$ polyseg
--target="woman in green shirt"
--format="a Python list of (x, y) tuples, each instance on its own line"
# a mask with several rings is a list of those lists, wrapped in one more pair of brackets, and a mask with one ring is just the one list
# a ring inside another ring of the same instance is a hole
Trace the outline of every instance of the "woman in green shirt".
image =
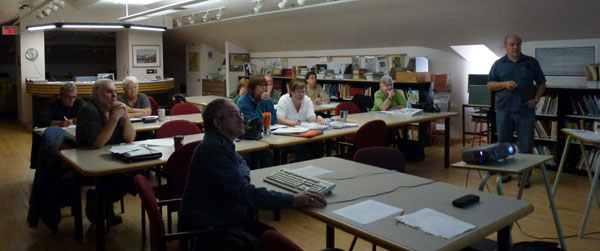
[(393, 81), (391, 77), (386, 75), (380, 79), (380, 89), (374, 93), (374, 105), (372, 111), (385, 111), (404, 108), (406, 105), (406, 100), (402, 91), (396, 90), (393, 87)]

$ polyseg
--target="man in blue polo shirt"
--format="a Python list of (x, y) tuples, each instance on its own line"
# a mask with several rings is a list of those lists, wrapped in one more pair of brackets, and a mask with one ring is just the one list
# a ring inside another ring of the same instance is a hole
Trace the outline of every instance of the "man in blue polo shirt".
[[(546, 80), (539, 64), (535, 58), (521, 54), (521, 46), (522, 42), (521, 38), (515, 35), (508, 35), (505, 39), (504, 44), (504, 48), (507, 54), (503, 57), (497, 60), (493, 65), (488, 76), (488, 89), (496, 92), (496, 124), (498, 137), (498, 141), (502, 143), (512, 143), (515, 129), (517, 133), (518, 147), (520, 153), (532, 153), (534, 136), (534, 129), (536, 121), (535, 114), (535, 108), (545, 90), (545, 84)], [(527, 179), (524, 186), (529, 187), (529, 182)]]

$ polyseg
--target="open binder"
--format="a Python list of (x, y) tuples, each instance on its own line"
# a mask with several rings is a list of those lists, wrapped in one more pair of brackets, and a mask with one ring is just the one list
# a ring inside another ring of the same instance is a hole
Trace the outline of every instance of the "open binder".
[(127, 151), (112, 151), (112, 155), (120, 159), (130, 163), (155, 159), (162, 157), (162, 152), (146, 147), (140, 146)]

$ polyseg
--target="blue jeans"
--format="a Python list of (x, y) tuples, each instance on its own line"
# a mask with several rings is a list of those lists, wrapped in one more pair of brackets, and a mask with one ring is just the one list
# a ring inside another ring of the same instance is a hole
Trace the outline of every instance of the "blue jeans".
[(534, 130), (536, 121), (534, 109), (528, 109), (524, 111), (513, 112), (501, 111), (496, 110), (496, 123), (499, 143), (514, 143), (514, 132), (517, 131), (518, 153), (533, 153), (534, 137)]

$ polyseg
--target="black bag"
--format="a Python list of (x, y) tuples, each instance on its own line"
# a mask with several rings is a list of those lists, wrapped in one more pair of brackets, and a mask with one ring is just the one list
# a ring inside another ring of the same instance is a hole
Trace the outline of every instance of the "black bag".
[(262, 124), (258, 117), (253, 119), (249, 119), (244, 121), (244, 127), (245, 131), (243, 135), (238, 138), (242, 139), (253, 140), (257, 140), (262, 138)]
[(419, 102), (421, 103), (414, 104), (413, 103), (412, 108), (423, 109), (424, 112), (440, 112), (440, 108), (436, 104), (425, 102)]
[(403, 152), (406, 159), (406, 160), (415, 161), (419, 161), (423, 160), (425, 156), (423, 144), (419, 141), (411, 140), (400, 140), (398, 143), (398, 148)]
[(351, 102), (357, 105), (361, 110), (361, 112), (367, 112), (367, 109), (373, 107), (374, 101), (373, 97), (357, 94), (352, 98)]

